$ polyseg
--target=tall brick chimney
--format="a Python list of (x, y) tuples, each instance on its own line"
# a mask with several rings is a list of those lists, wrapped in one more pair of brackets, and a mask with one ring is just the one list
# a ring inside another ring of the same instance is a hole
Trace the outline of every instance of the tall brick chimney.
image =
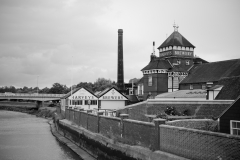
[(124, 75), (123, 60), (123, 31), (122, 29), (118, 29), (118, 65), (117, 80), (117, 85), (119, 89), (119, 90), (123, 91), (124, 89)]

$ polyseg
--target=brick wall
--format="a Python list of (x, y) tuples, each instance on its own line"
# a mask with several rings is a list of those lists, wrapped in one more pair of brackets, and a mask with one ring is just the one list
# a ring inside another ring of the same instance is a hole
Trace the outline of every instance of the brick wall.
[(86, 129), (87, 129), (88, 121), (88, 114), (85, 112), (80, 112), (80, 126)]
[(128, 119), (124, 119), (126, 120), (123, 120), (123, 138), (133, 145), (137, 145), (145, 147), (152, 149), (156, 146), (156, 132), (154, 123), (137, 121)]
[(74, 110), (69, 110), (69, 120), (73, 122), (74, 118)]
[(80, 112), (76, 111), (74, 111), (74, 123), (78, 125), (80, 124)]
[[(122, 119), (115, 117), (98, 116), (89, 113), (76, 111), (75, 116), (79, 114), (79, 125), (85, 128), (92, 132), (99, 133), (106, 137), (119, 142), (133, 145), (137, 145), (142, 146), (148, 148), (152, 150), (158, 150), (170, 153), (187, 158), (192, 159), (200, 160), (201, 159), (215, 159), (219, 158), (226, 159), (238, 159), (240, 155), (240, 137), (228, 134), (218, 133), (186, 128), (167, 125), (158, 125), (160, 124), (164, 124), (166, 120), (160, 119), (154, 120), (154, 123), (139, 121), (128, 119)], [(66, 118), (71, 119), (75, 118), (67, 118), (70, 116), (74, 117), (73, 111), (66, 110)], [(184, 122), (180, 123), (175, 122), (175, 125), (183, 125)], [(76, 141), (80, 141), (78, 137), (73, 137)]]
[(215, 121), (211, 119), (185, 119), (187, 120), (183, 120), (167, 121), (166, 124), (168, 125), (180, 127), (190, 128), (195, 129), (206, 130), (213, 131), (217, 131), (218, 127), (218, 121)]
[(114, 117), (110, 117), (100, 116), (99, 123), (99, 133), (107, 137), (114, 138), (121, 137), (121, 119), (119, 118)]
[(174, 154), (191, 159), (201, 160), (206, 159), (217, 159), (219, 158), (231, 160), (232, 159), (239, 159), (240, 155), (240, 137), (238, 136), (228, 135), (220, 133), (210, 132), (192, 129), (164, 125), (160, 125), (160, 150)]
[(129, 114), (129, 119), (137, 120), (142, 121), (148, 121), (147, 117), (145, 116), (147, 113), (147, 108), (146, 101), (145, 101), (141, 103), (140, 103), (127, 106), (127, 108), (123, 109), (118, 111), (119, 114), (126, 113), (124, 114)]
[(87, 125), (88, 123), (87, 129), (95, 133), (98, 133), (98, 116), (97, 115), (89, 114), (88, 115), (88, 121)]
[(65, 112), (65, 118), (68, 120), (70, 120), (69, 115), (69, 109), (66, 109)]

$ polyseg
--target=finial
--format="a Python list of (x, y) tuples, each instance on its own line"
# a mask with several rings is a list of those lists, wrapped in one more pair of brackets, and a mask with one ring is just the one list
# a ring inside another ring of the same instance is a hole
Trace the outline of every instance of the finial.
[(175, 24), (175, 20), (173, 26), (174, 27), (174, 31), (178, 31), (179, 26)]
[(155, 41), (153, 41), (153, 55), (155, 55)]

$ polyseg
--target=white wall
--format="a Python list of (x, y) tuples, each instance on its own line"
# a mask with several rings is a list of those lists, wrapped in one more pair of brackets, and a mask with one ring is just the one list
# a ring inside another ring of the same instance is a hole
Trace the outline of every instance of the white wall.
[(101, 103), (101, 109), (119, 109), (125, 106), (125, 101), (106, 101), (102, 100)]

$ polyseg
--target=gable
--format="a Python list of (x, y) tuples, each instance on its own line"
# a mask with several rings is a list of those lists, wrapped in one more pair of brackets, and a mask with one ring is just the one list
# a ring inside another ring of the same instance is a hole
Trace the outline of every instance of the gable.
[(93, 94), (84, 88), (82, 88), (80, 89), (72, 94), (73, 95), (71, 95), (67, 98), (72, 99), (84, 100), (88, 99), (93, 100), (97, 100), (98, 98)]
[(128, 100), (126, 97), (114, 88), (109, 89), (105, 94), (103, 94), (100, 98), (99, 96), (99, 100), (113, 100), (117, 101), (122, 100), (123, 101), (124, 100)]

